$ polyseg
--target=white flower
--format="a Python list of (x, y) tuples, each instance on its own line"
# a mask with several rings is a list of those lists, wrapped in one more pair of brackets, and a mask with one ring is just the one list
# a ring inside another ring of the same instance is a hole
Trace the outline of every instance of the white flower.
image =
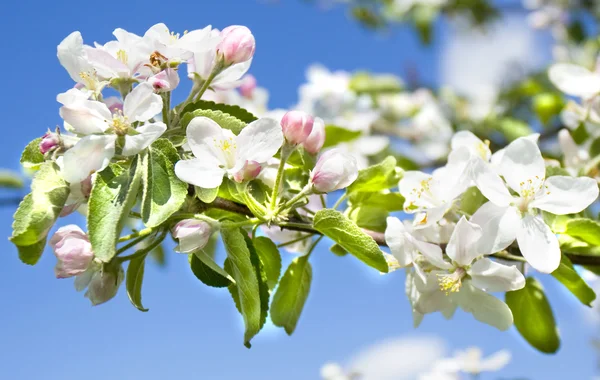
[(470, 185), (471, 179), (464, 169), (463, 161), (460, 161), (460, 165), (454, 165), (450, 163), (445, 167), (437, 169), (431, 175), (418, 171), (406, 171), (399, 183), (399, 188), (400, 192), (405, 198), (404, 210), (408, 213), (419, 213), (415, 219), (415, 226), (426, 227), (431, 225), (441, 220), (444, 216), (452, 207), (455, 199), (463, 193)]
[(461, 372), (473, 375), (478, 375), (483, 372), (495, 372), (505, 367), (511, 361), (511, 354), (506, 350), (499, 351), (486, 358), (482, 358), (482, 351), (477, 347), (471, 347), (465, 350), (458, 351), (453, 358), (443, 359), (436, 363), (435, 368), (442, 371), (454, 373)]
[(488, 165), (477, 165), (474, 179), (481, 193), (491, 201), (482, 206), (472, 217), (472, 221), (483, 226), (485, 250), (495, 252), (505, 249), (516, 239), (523, 255), (534, 268), (545, 273), (550, 273), (558, 267), (561, 255), (557, 238), (538, 215), (537, 209), (560, 215), (581, 212), (598, 198), (598, 186), (595, 180), (587, 177), (576, 178), (565, 176), (554, 176), (546, 179), (544, 160), (537, 145), (527, 138), (519, 138), (509, 144), (501, 158), (498, 169), (508, 185), (518, 196), (512, 196), (503, 180)]
[(568, 95), (579, 97), (583, 99), (588, 99), (594, 97), (600, 93), (600, 72), (592, 72), (586, 68), (578, 65), (566, 63), (559, 63), (551, 66), (548, 72), (550, 79), (555, 86)]
[[(166, 127), (163, 122), (146, 122), (160, 112), (162, 108), (162, 100), (159, 95), (154, 94), (153, 87), (148, 83), (142, 83), (135, 88), (125, 99), (122, 112), (111, 113), (107, 105), (101, 102), (89, 100), (78, 100), (60, 108), (60, 115), (70, 126), (69, 130), (84, 136), (74, 146), (65, 153), (63, 173), (65, 180), (71, 183), (81, 182), (92, 173), (104, 169), (110, 162), (115, 153), (115, 143), (118, 136), (123, 136), (124, 144), (121, 154), (128, 156), (135, 155), (147, 147), (164, 133)], [(131, 125), (135, 122), (141, 122), (142, 126), (135, 128)]]
[(88, 57), (88, 52), (94, 48), (83, 44), (83, 39), (79, 31), (75, 31), (68, 36), (57, 46), (57, 56), (61, 64), (67, 71), (72, 79), (76, 82), (97, 93), (101, 92), (103, 88), (107, 83), (102, 80), (99, 76), (96, 69)]
[(393, 217), (387, 217), (387, 226), (385, 232), (385, 240), (393, 255), (396, 259), (401, 267), (405, 267), (412, 264), (420, 253), (427, 258), (434, 260), (442, 255), (442, 250), (438, 245), (429, 243), (421, 240), (414, 236), (411, 224), (406, 225), (397, 218)]
[(352, 156), (337, 149), (331, 149), (322, 154), (317, 161), (316, 165), (310, 174), (309, 184), (313, 187), (314, 191), (318, 193), (326, 193), (345, 188), (354, 182), (358, 176), (358, 168), (355, 160)]
[(570, 133), (567, 129), (561, 129), (558, 134), (558, 142), (561, 150), (564, 156), (564, 165), (570, 175), (577, 176), (583, 168), (584, 169), (590, 158), (588, 150), (576, 144)]
[(178, 239), (179, 245), (175, 247), (175, 252), (188, 253), (196, 251), (205, 247), (209, 241), (213, 231), (212, 230), (211, 225), (204, 221), (195, 219), (186, 219), (177, 223), (173, 228), (172, 234), (174, 239)]
[(163, 23), (158, 23), (149, 28), (143, 36), (144, 43), (148, 44), (152, 52), (156, 52), (160, 54), (159, 59), (163, 58), (173, 63), (179, 63), (184, 62), (193, 57), (195, 51), (213, 50), (218, 41), (214, 37), (213, 31), (210, 25), (202, 29), (186, 32), (182, 35), (171, 32), (167, 26)]
[(249, 124), (236, 136), (229, 130), (223, 129), (214, 121), (205, 117), (196, 117), (189, 124), (187, 128), (187, 141), (195, 158), (188, 160), (179, 161), (175, 166), (175, 173), (183, 181), (204, 188), (216, 188), (221, 184), (225, 175), (232, 179), (241, 171), (248, 162), (253, 162), (262, 165), (275, 155), (284, 142), (281, 127), (275, 120), (266, 118), (259, 119)]
[(525, 278), (514, 265), (510, 267), (493, 261), (483, 256), (488, 255), (493, 252), (481, 251), (479, 242), (483, 237), (481, 227), (467, 221), (463, 216), (457, 224), (446, 249), (446, 253), (452, 262), (445, 261), (440, 254), (433, 258), (427, 257), (427, 261), (437, 269), (424, 268), (429, 271), (425, 278), (425, 286), (421, 286), (419, 299), (416, 306), (416, 310), (424, 314), (449, 308), (453, 305), (459, 306), (465, 311), (473, 314), (476, 319), (502, 330), (508, 329), (512, 324), (513, 320), (511, 311), (505, 303), (486, 293), (511, 291), (523, 288), (525, 284)]

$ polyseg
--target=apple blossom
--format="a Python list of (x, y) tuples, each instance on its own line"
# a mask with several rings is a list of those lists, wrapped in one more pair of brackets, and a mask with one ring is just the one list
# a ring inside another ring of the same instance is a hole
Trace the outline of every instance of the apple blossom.
[(446, 249), (446, 253), (452, 262), (445, 261), (440, 252), (434, 257), (426, 256), (428, 263), (432, 265), (435, 269), (424, 268), (427, 272), (424, 283), (420, 290), (417, 282), (417, 288), (421, 294), (415, 307), (417, 311), (424, 314), (444, 309), (452, 305), (460, 306), (463, 310), (473, 314), (476, 319), (502, 330), (508, 329), (512, 324), (512, 314), (507, 305), (485, 292), (513, 291), (523, 288), (525, 284), (525, 278), (515, 266), (510, 267), (493, 261), (484, 256), (493, 253), (489, 251), (482, 251), (479, 243), (484, 237), (481, 227), (468, 221), (463, 216), (457, 224)]
[(320, 151), (324, 144), (326, 136), (325, 133), (325, 125), (322, 119), (318, 117), (314, 119), (313, 127), (311, 132), (306, 139), (303, 144), (304, 149), (311, 154), (316, 155)]
[(87, 270), (94, 257), (88, 237), (77, 225), (68, 225), (58, 229), (50, 240), (50, 245), (54, 251), (58, 261), (55, 268), (55, 273), (57, 278), (66, 278), (75, 276), (81, 274)]
[(313, 117), (308, 114), (301, 111), (290, 111), (285, 114), (281, 120), (281, 125), (286, 142), (292, 145), (296, 145), (304, 143), (312, 132), (314, 121)]
[[(135, 155), (147, 147), (162, 135), (167, 128), (163, 122), (147, 122), (162, 110), (162, 100), (159, 95), (154, 94), (152, 85), (148, 83), (141, 83), (124, 99), (123, 112), (112, 113), (104, 103), (91, 100), (80, 100), (61, 107), (60, 113), (65, 122), (69, 124), (74, 132), (84, 136), (70, 149), (65, 152), (63, 175), (66, 181), (73, 183), (80, 182), (94, 172), (104, 169), (115, 154), (115, 143), (120, 135), (125, 139), (121, 154), (128, 156)], [(135, 128), (131, 125), (135, 122), (142, 122), (140, 126)]]
[(86, 271), (78, 276), (75, 281), (75, 287), (78, 292), (86, 288), (87, 290), (84, 296), (89, 299), (93, 306), (95, 306), (106, 302), (115, 297), (124, 278), (124, 272), (122, 266), (114, 267), (100, 267), (96, 265), (91, 265)]
[(553, 84), (566, 94), (584, 99), (589, 99), (599, 94), (600, 94), (600, 73), (591, 71), (579, 65), (564, 63), (559, 63), (551, 66), (548, 72), (549, 77)]
[(561, 129), (558, 134), (558, 142), (561, 150), (564, 156), (564, 165), (568, 172), (573, 176), (577, 176), (580, 172), (587, 165), (590, 160), (590, 156), (588, 150), (583, 147), (576, 144), (570, 133), (567, 129)]
[(201, 220), (193, 219), (186, 219), (177, 223), (173, 229), (173, 238), (178, 239), (179, 244), (175, 249), (177, 252), (188, 253), (196, 251), (205, 247), (211, 237), (213, 230), (209, 223)]
[(331, 149), (321, 155), (310, 175), (310, 183), (315, 191), (319, 193), (327, 193), (347, 187), (355, 181), (358, 175), (358, 168), (356, 164), (356, 160), (351, 156), (336, 149)]
[[(561, 254), (558, 240), (538, 214), (537, 210), (543, 210), (558, 215), (562, 215), (581, 212), (597, 199), (599, 191), (596, 181), (587, 177), (552, 176), (546, 179), (544, 160), (537, 145), (527, 138), (519, 138), (508, 145), (500, 161), (499, 172), (504, 177), (503, 181), (498, 175), (485, 165), (477, 165), (474, 179), (478, 188), (490, 201), (482, 206), (472, 217), (472, 221), (481, 225), (484, 231), (486, 250), (497, 251), (504, 249), (516, 239), (520, 249), (527, 262), (540, 272), (551, 273), (559, 266)], [(504, 182), (519, 195), (512, 196)]]
[(438, 245), (429, 243), (421, 240), (413, 235), (411, 225), (406, 225), (397, 218), (393, 217), (387, 217), (387, 226), (385, 232), (385, 240), (396, 259), (401, 267), (407, 266), (413, 263), (419, 254), (422, 254), (426, 257), (430, 257), (434, 260), (443, 253)]
[(70, 76), (74, 81), (95, 93), (100, 93), (107, 83), (98, 75), (97, 70), (91, 62), (88, 56), (88, 51), (93, 48), (83, 44), (83, 39), (79, 31), (75, 31), (68, 36), (57, 46), (57, 56), (61, 64), (67, 71)]
[(172, 68), (167, 68), (163, 70), (149, 78), (148, 81), (154, 88), (158, 92), (169, 92), (174, 90), (179, 84), (180, 79), (178, 74), (176, 70)]
[(283, 136), (280, 125), (273, 119), (263, 118), (248, 124), (237, 137), (229, 130), (223, 129), (214, 121), (205, 117), (196, 117), (189, 124), (187, 128), (187, 140), (194, 157), (193, 159), (179, 161), (175, 166), (175, 173), (183, 181), (204, 188), (217, 188), (222, 182), (224, 174), (235, 180), (236, 174), (238, 179), (242, 179), (238, 173), (247, 169), (248, 163), (262, 165), (275, 155), (283, 143)]
[(217, 46), (217, 54), (222, 57), (225, 66), (246, 62), (253, 57), (255, 50), (255, 40), (250, 30), (246, 26), (234, 25), (227, 27), (221, 31), (221, 40)]
[(43, 155), (47, 153), (54, 150), (60, 146), (60, 135), (54, 132), (48, 131), (42, 138), (39, 145), (40, 151)]

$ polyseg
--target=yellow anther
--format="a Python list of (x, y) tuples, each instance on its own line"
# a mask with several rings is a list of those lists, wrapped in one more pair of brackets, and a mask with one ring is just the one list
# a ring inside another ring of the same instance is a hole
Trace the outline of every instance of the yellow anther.
[(120, 49), (122, 50), (118, 50), (116, 54), (118, 60), (125, 64), (129, 63), (128, 62), (128, 57), (127, 53), (124, 50)]

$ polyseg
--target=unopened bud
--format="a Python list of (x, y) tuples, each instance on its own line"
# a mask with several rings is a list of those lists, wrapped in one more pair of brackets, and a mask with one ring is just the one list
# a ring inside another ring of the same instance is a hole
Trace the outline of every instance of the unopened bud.
[(53, 236), (50, 241), (50, 245), (54, 251), (58, 261), (55, 267), (55, 274), (57, 278), (66, 278), (78, 275), (86, 271), (95, 256), (92, 251), (91, 244), (86, 234), (76, 225), (68, 225), (59, 229)]
[(253, 93), (257, 86), (257, 81), (255, 77), (251, 75), (247, 75), (242, 79), (242, 83), (238, 89), (241, 95), (244, 97), (248, 98), (252, 98)]
[(258, 162), (254, 161), (246, 161), (243, 167), (239, 171), (234, 174), (234, 180), (239, 183), (252, 180), (256, 178), (260, 174), (262, 167)]
[(92, 277), (85, 295), (91, 302), (95, 306), (106, 302), (113, 298), (117, 293), (120, 285), (124, 278), (124, 272), (121, 266), (110, 268), (105, 265), (103, 269), (95, 272)]
[(218, 54), (223, 58), (225, 66), (229, 66), (235, 64), (245, 62), (253, 57), (255, 50), (255, 39), (248, 27), (235, 25), (226, 28), (221, 31), (221, 42), (218, 44), (217, 49)]
[(174, 90), (178, 85), (180, 81), (179, 76), (176, 69), (170, 68), (161, 71), (155, 75), (149, 78), (148, 81), (154, 87), (155, 91), (160, 92), (169, 92)]
[(337, 149), (332, 149), (324, 153), (318, 160), (315, 167), (311, 173), (310, 182), (313, 186), (314, 190), (319, 193), (326, 193), (345, 188), (355, 181), (358, 175), (358, 169), (356, 160), (352, 155), (343, 152)]
[(304, 143), (311, 133), (313, 128), (314, 121), (313, 117), (306, 113), (301, 111), (290, 111), (285, 114), (281, 120), (281, 124), (285, 140), (292, 145), (296, 145)]
[(325, 126), (324, 121), (320, 118), (315, 118), (312, 130), (310, 134), (306, 139), (303, 144), (304, 149), (311, 154), (315, 155), (320, 151), (324, 144), (326, 136), (325, 131)]
[(176, 224), (176, 225), (173, 229), (173, 237), (179, 240), (179, 244), (175, 249), (177, 252), (188, 253), (204, 248), (208, 242), (212, 234), (212, 227), (205, 221), (194, 219), (185, 219)]
[(49, 131), (43, 136), (42, 135), (42, 139), (39, 145), (40, 153), (45, 154), (57, 148), (60, 144), (60, 137), (57, 133)]

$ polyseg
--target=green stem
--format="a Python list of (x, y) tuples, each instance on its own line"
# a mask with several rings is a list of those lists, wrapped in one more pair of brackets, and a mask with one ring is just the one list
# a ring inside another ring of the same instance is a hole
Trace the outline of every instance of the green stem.
[(169, 119), (170, 103), (171, 93), (169, 92), (165, 92), (162, 97), (163, 101), (162, 115), (163, 123), (168, 126), (167, 127), (167, 128), (170, 126)]
[(117, 250), (115, 255), (118, 255), (124, 252), (138, 244), (144, 240), (150, 237), (152, 235), (143, 235), (133, 240)]
[(315, 234), (307, 234), (307, 235), (294, 239), (290, 241), (285, 242), (277, 245), (277, 248), (279, 248), (294, 244), (295, 243), (305, 240), (312, 237)]
[(233, 228), (242, 227), (253, 226), (259, 224), (261, 221), (257, 218), (253, 218), (248, 220), (239, 222), (223, 222), (221, 223), (222, 227), (227, 228)]
[(526, 263), (527, 261), (524, 257), (511, 254), (505, 251), (501, 251), (492, 255), (494, 257), (498, 258), (512, 261), (516, 261)]
[(144, 256), (146, 255), (162, 243), (166, 236), (167, 232), (165, 229), (161, 234), (156, 240), (146, 247), (139, 250), (133, 254), (121, 257), (117, 257), (115, 260), (120, 263)]
[(333, 206), (332, 208), (335, 209), (337, 209), (341, 204), (348, 196), (348, 194), (346, 193), (340, 197)]
[[(281, 154), (280, 161), (275, 182), (271, 196), (271, 199), (269, 209), (271, 211), (275, 211), (277, 207), (278, 202), (278, 198), (279, 192), (283, 178), (285, 165), (287, 160), (295, 148), (290, 146), (285, 143), (281, 149)], [(274, 214), (277, 215), (277, 213)]]
[(316, 247), (318, 243), (322, 240), (324, 236), (322, 234), (320, 237), (316, 239), (310, 247), (306, 255), (307, 259), (308, 259)]
[(311, 186), (307, 186), (301, 190), (298, 194), (288, 201), (276, 209), (278, 210), (275, 211), (275, 215), (277, 215), (284, 210), (292, 206), (298, 201), (307, 195), (311, 192)]
[(151, 234), (154, 230), (154, 228), (146, 228), (139, 231), (138, 232), (123, 236), (119, 238), (119, 242), (123, 242), (139, 237), (145, 236)]
[(223, 67), (222, 62), (218, 61), (213, 68), (213, 69), (209, 75), (204, 82), (197, 95), (196, 96), (195, 101), (199, 101), (204, 93), (209, 87), (214, 78), (222, 71)]

